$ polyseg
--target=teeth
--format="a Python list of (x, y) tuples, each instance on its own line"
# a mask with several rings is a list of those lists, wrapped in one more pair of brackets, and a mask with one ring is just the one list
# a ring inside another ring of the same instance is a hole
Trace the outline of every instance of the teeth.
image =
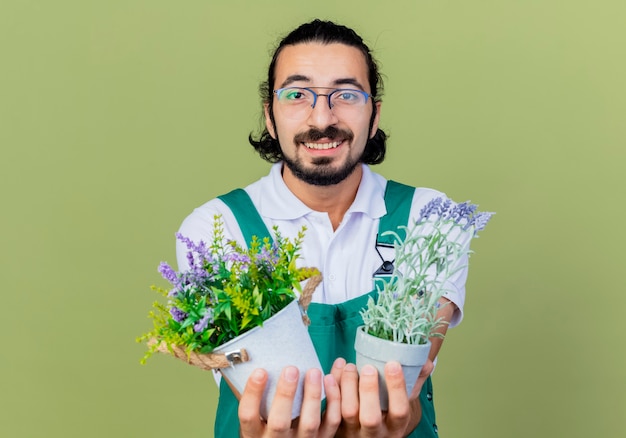
[(323, 150), (335, 148), (342, 142), (340, 141), (336, 141), (338, 142), (324, 143), (304, 143), (304, 145), (308, 148), (312, 149)]

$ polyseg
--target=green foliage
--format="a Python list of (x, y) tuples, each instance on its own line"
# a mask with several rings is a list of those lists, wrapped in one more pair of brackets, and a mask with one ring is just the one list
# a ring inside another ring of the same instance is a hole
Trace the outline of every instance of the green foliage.
[(162, 274), (174, 287), (168, 291), (152, 287), (167, 298), (166, 304), (155, 302), (149, 316), (153, 321), (154, 329), (138, 338), (138, 342), (154, 340), (159, 341), (150, 346), (142, 363), (156, 350), (159, 342), (163, 341), (169, 346), (177, 345), (185, 348), (187, 352), (210, 353), (213, 349), (258, 326), (284, 308), (302, 291), (300, 282), (320, 273), (316, 268), (297, 268), (296, 263), (304, 236), (305, 228), (300, 231), (295, 239), (284, 238), (275, 226), (274, 231), (275, 239), (266, 238), (261, 241), (255, 235), (246, 249), (234, 241), (225, 241), (222, 220), (218, 215), (214, 219), (213, 240), (208, 248), (203, 242), (195, 243), (182, 236), (177, 237), (188, 246), (189, 269), (183, 272), (176, 272), (164, 262), (159, 269)]

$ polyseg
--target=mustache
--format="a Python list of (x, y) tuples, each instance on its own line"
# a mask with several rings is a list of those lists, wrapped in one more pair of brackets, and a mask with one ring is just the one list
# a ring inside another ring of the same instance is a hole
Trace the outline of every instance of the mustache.
[(351, 131), (337, 128), (333, 126), (329, 126), (323, 130), (312, 128), (305, 132), (299, 133), (294, 136), (294, 140), (296, 143), (313, 142), (319, 140), (323, 138), (335, 139), (340, 138), (343, 140), (353, 141), (354, 135)]

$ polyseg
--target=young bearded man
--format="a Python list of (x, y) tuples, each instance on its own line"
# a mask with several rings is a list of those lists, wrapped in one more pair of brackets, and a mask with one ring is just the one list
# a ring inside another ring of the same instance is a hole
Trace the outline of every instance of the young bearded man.
[[(222, 215), (226, 237), (245, 245), (246, 240), (240, 226), (249, 214), (259, 215), (269, 231), (276, 225), (283, 236), (292, 238), (306, 225), (307, 231), (300, 255), (302, 266), (317, 266), (324, 274), (323, 281), (316, 290), (308, 313), (312, 322), (309, 330), (326, 375), (319, 370), (309, 370), (306, 376), (302, 411), (298, 421), (291, 424), (291, 405), (298, 380), (298, 370), (292, 366), (284, 369), (267, 421), (260, 420), (259, 407), (267, 377), (265, 370), (255, 370), (238, 402), (222, 380), (215, 429), (215, 437), (306, 437), (437, 437), (430, 374), (443, 339), (433, 338), (429, 361), (424, 368), (412, 394), (407, 396), (400, 364), (389, 362), (384, 370), (389, 390), (389, 410), (382, 412), (379, 405), (377, 371), (368, 365), (357, 373), (353, 346), (356, 328), (363, 323), (359, 314), (373, 290), (373, 277), (383, 262), (393, 258), (392, 249), (376, 245), (382, 223), (394, 214), (393, 205), (407, 204), (410, 220), (417, 217), (421, 208), (430, 200), (443, 194), (432, 189), (388, 190), (394, 184), (370, 170), (369, 166), (384, 161), (387, 135), (379, 128), (382, 84), (376, 63), (363, 39), (349, 28), (326, 21), (314, 20), (295, 29), (281, 41), (270, 63), (267, 82), (261, 86), (266, 129), (258, 136), (250, 135), (250, 142), (263, 158), (274, 163), (269, 175), (244, 188), (254, 208), (242, 214), (225, 198), (214, 199), (195, 210), (182, 224), (179, 232), (195, 241), (211, 242), (214, 216)], [(453, 326), (461, 321), (467, 271), (463, 268), (456, 276), (439, 315)], [(186, 269), (186, 247), (179, 243), (177, 249), (179, 268)], [(326, 410), (320, 411), (322, 385), (326, 394)]]

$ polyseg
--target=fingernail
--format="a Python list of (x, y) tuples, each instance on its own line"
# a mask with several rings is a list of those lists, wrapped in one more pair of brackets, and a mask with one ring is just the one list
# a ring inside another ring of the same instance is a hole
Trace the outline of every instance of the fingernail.
[(319, 369), (312, 369), (308, 372), (307, 376), (307, 380), (311, 383), (319, 384), (321, 383), (322, 375)]
[(376, 370), (373, 366), (369, 365), (364, 365), (362, 369), (361, 370), (361, 374), (364, 375), (369, 376), (374, 375), (378, 372)]
[(283, 377), (286, 381), (290, 382), (294, 382), (297, 381), (298, 377), (298, 372), (297, 368), (293, 367), (288, 367), (284, 369), (283, 373)]
[(334, 362), (333, 367), (338, 369), (342, 369), (345, 367), (346, 363), (345, 359), (341, 358), (337, 358)]
[(337, 383), (333, 375), (331, 374), (324, 376), (324, 380), (325, 384), (329, 387), (333, 387), (337, 386)]
[(395, 375), (401, 373), (402, 369), (399, 363), (395, 362), (390, 362), (386, 364), (386, 369), (387, 373), (391, 375)]
[(356, 372), (357, 370), (355, 365), (351, 363), (349, 363), (345, 365), (345, 367), (344, 371), (351, 372)]
[(265, 375), (264, 371), (260, 369), (255, 369), (251, 375), (251, 379), (254, 381), (259, 383), (263, 381)]

